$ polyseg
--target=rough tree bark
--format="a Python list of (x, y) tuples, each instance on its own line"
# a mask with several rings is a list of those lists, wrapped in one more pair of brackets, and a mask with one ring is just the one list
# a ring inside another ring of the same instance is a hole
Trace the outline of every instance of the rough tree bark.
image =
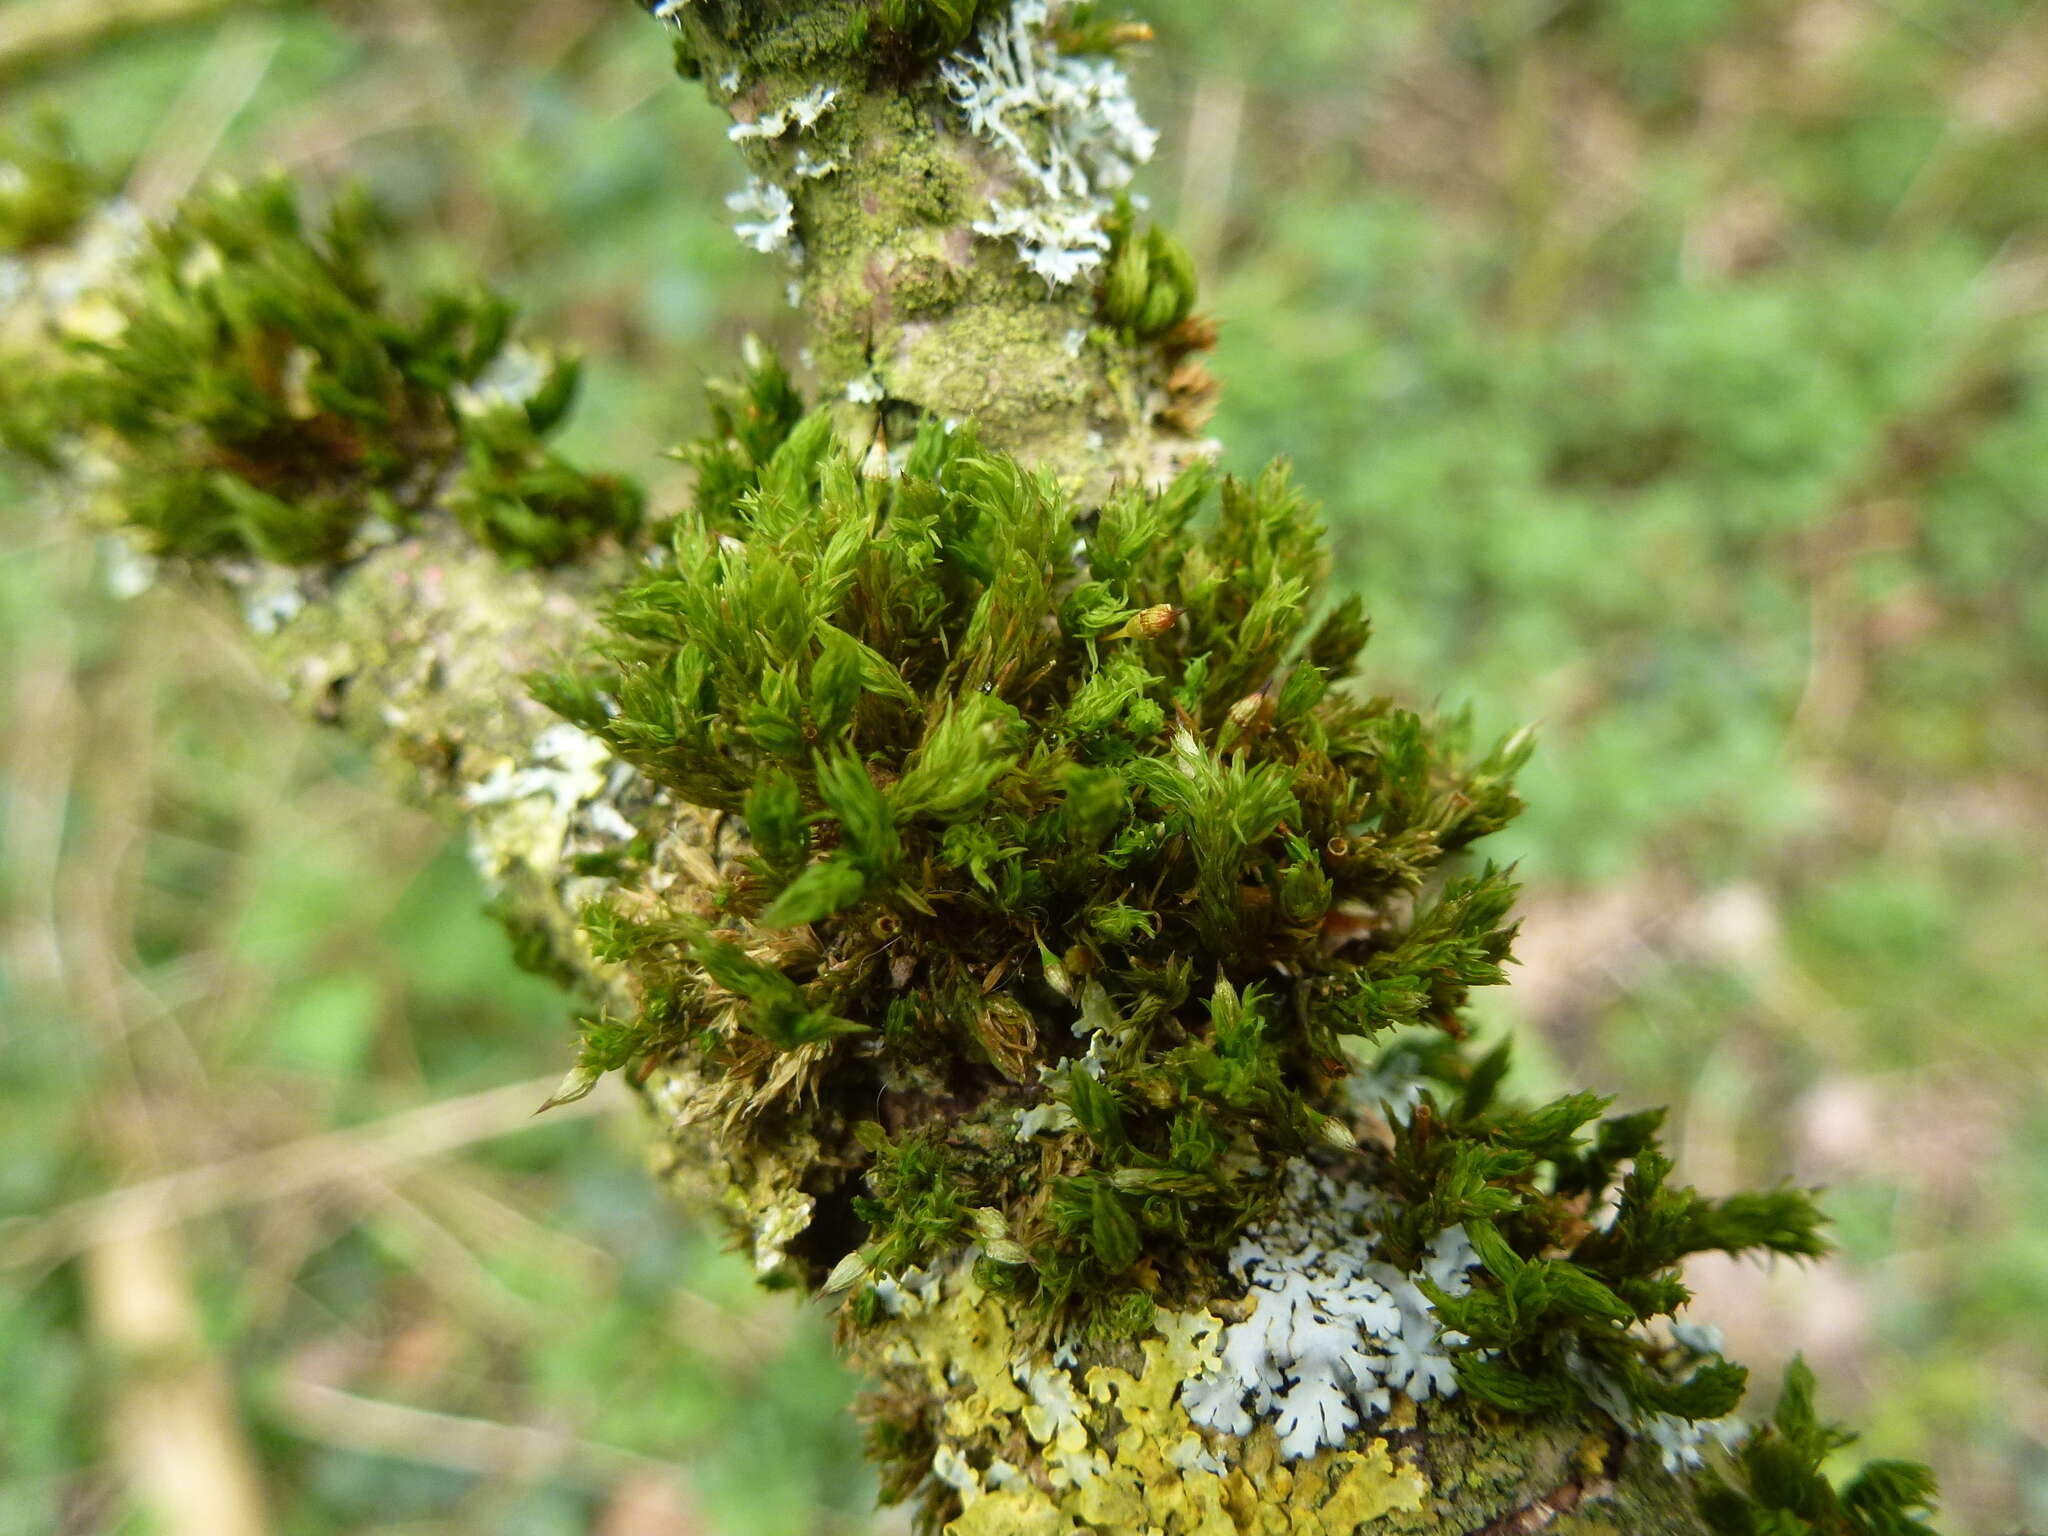
[[(1118, 484), (1157, 486), (1214, 449), (1199, 436), (1216, 387), (1198, 361), (1207, 337), (1164, 253), (1114, 302), (1102, 292), (1131, 236), (1113, 199), (1152, 144), (1108, 62), (1061, 63), (1060, 16), (1041, 6), (853, 0), (666, 0), (650, 7), (671, 31), (684, 64), (729, 111), (756, 182), (735, 200), (744, 238), (786, 261), (810, 329), (810, 365), (842, 437), (865, 448), (877, 476), (925, 418), (973, 420), (986, 444), (1056, 478), (1085, 506)], [(1706, 1532), (1686, 1469), (1671, 1470), (1643, 1426), (1585, 1404), (1515, 1415), (1454, 1395), (1418, 1403), (1404, 1394), (1304, 1455), (1270, 1414), (1239, 1435), (1192, 1417), (1183, 1389), (1218, 1372), (1228, 1329), (1264, 1305), (1222, 1255), (1206, 1258), (1205, 1304), (1160, 1310), (1142, 1333), (1106, 1340), (1049, 1335), (1017, 1301), (984, 1287), (972, 1247), (913, 1274), (881, 1277), (866, 1324), (844, 1330), (850, 1358), (877, 1383), (870, 1405), (895, 1493), (921, 1499), (928, 1518), (955, 1536), (1007, 1533), (1351, 1533)], [(645, 556), (634, 534), (599, 537), (571, 557), (522, 568), (473, 535), (451, 458), (422, 464), (407, 523), (287, 568), (240, 554), (180, 566), (245, 606), (262, 659), (307, 714), (369, 744), (411, 794), (461, 814), (516, 935), (602, 1013), (630, 1014), (639, 1000), (632, 968), (598, 958), (578, 916), (590, 899), (656, 908), (714, 884), (747, 850), (739, 823), (656, 790), (531, 698), (524, 679), (590, 638), (607, 596)], [(805, 1170), (828, 1151), (745, 1153), (705, 1133), (705, 1121), (741, 1113), (681, 1060), (644, 1062), (639, 1078), (657, 1170), (724, 1208), (764, 1277), (816, 1286), (860, 1233), (820, 1206)], [(104, 332), (134, 231), (104, 218), (84, 235), (16, 262), (0, 343), (16, 359)], [(1372, 1261), (1355, 1212), (1305, 1175), (1280, 1219), (1296, 1250)], [(97, 459), (120, 452), (87, 432), (57, 455), (59, 493), (79, 515), (120, 523)], [(627, 876), (601, 862), (628, 838), (653, 852)], [(1131, 323), (1104, 324), (1112, 301)]]

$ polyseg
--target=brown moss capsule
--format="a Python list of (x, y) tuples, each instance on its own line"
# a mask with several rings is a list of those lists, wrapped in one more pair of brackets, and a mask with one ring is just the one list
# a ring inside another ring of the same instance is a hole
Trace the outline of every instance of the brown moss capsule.
[(1171, 604), (1159, 604), (1140, 611), (1109, 637), (1116, 639), (1155, 639), (1172, 629), (1179, 619), (1181, 610)]
[(1270, 723), (1274, 712), (1274, 701), (1270, 694), (1259, 692), (1247, 696), (1239, 700), (1231, 707), (1228, 717), (1231, 723), (1241, 731), (1256, 729)]

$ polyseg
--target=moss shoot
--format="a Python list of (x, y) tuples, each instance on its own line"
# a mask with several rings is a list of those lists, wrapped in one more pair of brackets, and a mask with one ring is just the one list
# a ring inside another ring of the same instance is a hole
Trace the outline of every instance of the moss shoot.
[(410, 302), (390, 296), (378, 270), (381, 241), (374, 209), (360, 196), (344, 196), (318, 229), (307, 227), (292, 187), (275, 179), (249, 188), (222, 186), (191, 197), (81, 309), (54, 316), (57, 364), (8, 389), (0, 413), (7, 445), (52, 463), (79, 444), (112, 466), (109, 502), (150, 552), (198, 559), (244, 555), (291, 566), (347, 556), (368, 528), (402, 529), (445, 494), (472, 535), (511, 561), (544, 565), (570, 557), (599, 539), (628, 537), (640, 524), (641, 498), (631, 483), (578, 471), (544, 447), (575, 394), (575, 366), (525, 352), (511, 340), (515, 309), (483, 290), (429, 292)]

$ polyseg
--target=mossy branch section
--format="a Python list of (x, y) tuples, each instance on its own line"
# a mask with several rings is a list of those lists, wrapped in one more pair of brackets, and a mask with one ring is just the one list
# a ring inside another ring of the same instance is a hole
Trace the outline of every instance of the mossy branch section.
[[(0, 398), (0, 444), (49, 466), (82, 451), (99, 463), (116, 517), (150, 554), (311, 566), (343, 559), (437, 505), (453, 512), (477, 540), (511, 563), (556, 564), (605, 541), (631, 540), (641, 521), (641, 495), (630, 481), (580, 472), (544, 447), (576, 393), (577, 365), (515, 344), (512, 305), (483, 289), (395, 298), (381, 281), (376, 213), (361, 196), (344, 196), (317, 230), (308, 227), (292, 187), (275, 180), (249, 189), (225, 186), (194, 196), (162, 227), (129, 230), (128, 245), (93, 282), (59, 270), (45, 274), (46, 307), (26, 290), (10, 308), (36, 311), (28, 340), (42, 343), (38, 367), (14, 373)], [(0, 214), (17, 269), (83, 216), (70, 160), (46, 146), (14, 176), (21, 187)]]
[[(408, 799), (467, 821), (475, 861), (494, 890), (494, 907), (529, 967), (553, 976), (599, 1007), (622, 996), (618, 978), (593, 960), (575, 919), (581, 861), (596, 847), (586, 832), (591, 807), (618, 799), (601, 753), (581, 757), (556, 745), (560, 724), (526, 695), (524, 675), (583, 644), (603, 590), (621, 574), (617, 560), (544, 569), (509, 567), (444, 511), (430, 511), (411, 534), (319, 577), (303, 610), (270, 634), (251, 637), (268, 672), (282, 680), (301, 714), (366, 746)], [(628, 802), (619, 811), (655, 823), (655, 808)]]
[(590, 957), (565, 894), (597, 820), (655, 811), (612, 780), (609, 758), (527, 697), (522, 677), (582, 645), (605, 590), (623, 577), (640, 518), (631, 482), (576, 471), (541, 444), (573, 393), (574, 369), (511, 340), (511, 307), (484, 293), (394, 299), (373, 275), (380, 238), (368, 207), (348, 202), (316, 234), (283, 183), (202, 192), (159, 229), (147, 228), (82, 167), (59, 131), (45, 128), (9, 144), (12, 192), (0, 205), (0, 447), (14, 451), (72, 516), (115, 535), (125, 559), (226, 594), (242, 608), (265, 663), (308, 717), (344, 728), (385, 763), (413, 800), (467, 812), (481, 863), (499, 889), (499, 907), (530, 961), (600, 999), (616, 984)]
[[(847, 1293), (846, 1332), (864, 1356), (900, 1333), (907, 1277), (971, 1270), (979, 1294), (1002, 1296), (1032, 1348), (1116, 1352), (1244, 1297), (1227, 1257), (1305, 1161), (1367, 1195), (1375, 1252), (1405, 1274), (1448, 1229), (1468, 1232), (1483, 1274), (1468, 1290), (1430, 1291), (1466, 1395), (1522, 1417), (1609, 1411), (1631, 1430), (1722, 1418), (1739, 1402), (1746, 1373), (1708, 1349), (1670, 1352), (1645, 1328), (1688, 1300), (1677, 1267), (1696, 1251), (1819, 1253), (1819, 1217), (1806, 1193), (1786, 1190), (1713, 1201), (1671, 1183), (1654, 1114), (1606, 1118), (1595, 1094), (1525, 1107), (1500, 1094), (1508, 1055), (1462, 1049), (1468, 992), (1503, 979), (1513, 887), (1502, 871), (1452, 862), (1519, 809), (1511, 785), (1527, 740), (1471, 751), (1460, 728), (1355, 692), (1351, 668), (1367, 631), (1353, 604), (1320, 611), (1320, 527), (1279, 468), (1248, 484), (1192, 469), (1160, 494), (1128, 491), (1085, 513), (1050, 479), (929, 422), (896, 475), (875, 478), (765, 357), (747, 382), (717, 392), (718, 435), (696, 446), (698, 497), (673, 528), (673, 555), (617, 595), (592, 662), (538, 682), (541, 697), (672, 795), (743, 832), (709, 879), (663, 884), (631, 868), (585, 915), (593, 952), (631, 977), (636, 1009), (588, 1031), (580, 1076), (630, 1066), (678, 1127), (696, 1128), (763, 1273)], [(1395, 1030), (1410, 1097), (1399, 1114), (1349, 1091), (1355, 1046)]]
[[(1199, 435), (1213, 407), (1217, 386), (1198, 360), (1214, 332), (1192, 317), (1192, 273), (1180, 265), (1187, 297), (1131, 298), (1133, 273), (1125, 262), (1118, 306), (1104, 310), (1108, 265), (1059, 287), (1022, 265), (1010, 241), (975, 233), (994, 200), (1025, 197), (1015, 165), (969, 128), (936, 71), (943, 54), (977, 46), (973, 25), (1009, 8), (954, 0), (808, 0), (808, 4), (695, 0), (656, 8), (673, 22), (683, 64), (733, 116), (741, 150), (760, 180), (790, 198), (787, 246), (774, 240), (807, 315), (812, 365), (848, 439), (900, 448), (924, 418), (974, 422), (984, 441), (1052, 475), (1089, 500), (1118, 480), (1159, 485), (1209, 449)], [(830, 96), (829, 108), (790, 117), (790, 104)], [(1124, 35), (1110, 28), (1094, 40), (1104, 46)]]
[[(884, 1274), (943, 1255), (974, 1234), (976, 1210), (995, 1208), (1032, 1262), (1013, 1276), (1056, 1308), (1145, 1322), (1134, 1270), (1185, 1287), (1266, 1201), (1285, 1161), (1331, 1136), (1327, 1086), (1343, 1074), (1344, 1038), (1456, 1013), (1469, 987), (1501, 979), (1508, 883), (1494, 870), (1422, 894), (1442, 860), (1511, 816), (1516, 745), (1477, 755), (1386, 700), (1355, 701), (1333, 687), (1366, 635), (1354, 603), (1316, 618), (1317, 525), (1282, 473), (1218, 488), (1197, 469), (1157, 496), (1128, 492), (1086, 520), (1053, 481), (929, 423), (896, 478), (869, 479), (823, 413), (793, 420), (788, 385), (773, 367), (760, 370), (730, 420), (748, 432), (704, 447), (698, 504), (676, 525), (674, 562), (619, 596), (601, 665), (546, 681), (542, 696), (681, 800), (743, 818), (755, 852), (735, 877), (660, 910), (594, 909), (595, 943), (636, 975), (642, 1008), (607, 1049), (653, 1061), (700, 1053), (730, 1120), (764, 1144), (805, 1129), (844, 1171), (810, 1191), (869, 1227), (864, 1267)], [(1065, 1123), (1046, 1154), (1015, 1134), (1018, 1111), (1051, 1100)], [(808, 1245), (813, 1283), (845, 1254)]]

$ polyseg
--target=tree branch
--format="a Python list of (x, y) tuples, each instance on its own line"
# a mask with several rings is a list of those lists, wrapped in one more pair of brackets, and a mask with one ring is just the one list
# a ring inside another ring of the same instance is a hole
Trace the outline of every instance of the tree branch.
[[(1471, 987), (1497, 981), (1513, 933), (1503, 875), (1437, 881), (1442, 860), (1511, 817), (1520, 741), (1479, 756), (1421, 717), (1337, 691), (1365, 632), (1354, 612), (1308, 623), (1322, 560), (1311, 511), (1278, 474), (1225, 489), (1216, 519), (1198, 526), (1209, 381), (1186, 257), (1117, 198), (1152, 144), (1113, 58), (1132, 31), (1029, 0), (660, 0), (684, 63), (728, 110), (758, 180), (737, 202), (741, 236), (792, 265), (829, 411), (814, 416), (765, 359), (721, 398), (692, 505), (651, 553), (632, 493), (545, 450), (574, 376), (543, 350), (511, 344), (503, 307), (472, 295), (393, 305), (370, 277), (360, 221), (308, 236), (275, 193), (198, 200), (143, 246), (106, 212), (53, 240), (43, 204), (0, 320), (0, 363), (40, 354), (39, 382), (0, 402), (0, 428), (75, 505), (240, 601), (265, 661), (305, 711), (367, 742), (416, 795), (462, 810), (516, 940), (593, 1004), (565, 1098), (630, 1065), (667, 1171), (719, 1200), (764, 1277), (843, 1292), (842, 1338), (878, 1386), (867, 1407), (888, 1488), (953, 1536), (1025, 1532), (1501, 1532), (1584, 1529), (1701, 1533), (1692, 1479), (1742, 1377), (1699, 1337), (1668, 1345), (1646, 1327), (1684, 1304), (1676, 1264), (1697, 1250), (1817, 1252), (1816, 1217), (1795, 1191), (1712, 1202), (1667, 1183), (1653, 1116), (1605, 1118), (1591, 1095), (1524, 1107), (1500, 1099), (1506, 1056), (1464, 1057), (1458, 1016)], [(1355, 1073), (1344, 1042), (1401, 1027), (1433, 1038)]]

